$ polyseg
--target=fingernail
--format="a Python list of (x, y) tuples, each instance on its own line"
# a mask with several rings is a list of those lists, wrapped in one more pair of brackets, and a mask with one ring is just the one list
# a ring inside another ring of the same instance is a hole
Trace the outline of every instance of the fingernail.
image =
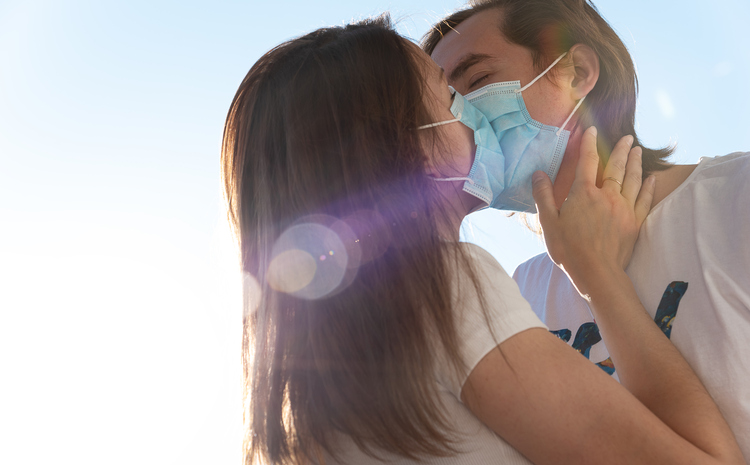
[(597, 128), (594, 126), (592, 126), (587, 129), (589, 130), (592, 135), (597, 136)]
[(627, 135), (626, 138), (626, 142), (627, 144), (632, 146), (632, 145), (634, 141), (634, 137), (631, 135)]
[(543, 179), (544, 175), (545, 174), (541, 171), (537, 171), (532, 174), (532, 184), (536, 184), (538, 182)]
[(656, 177), (654, 175), (650, 175), (647, 179), (647, 183), (651, 186), (653, 186), (654, 185), (656, 181)]

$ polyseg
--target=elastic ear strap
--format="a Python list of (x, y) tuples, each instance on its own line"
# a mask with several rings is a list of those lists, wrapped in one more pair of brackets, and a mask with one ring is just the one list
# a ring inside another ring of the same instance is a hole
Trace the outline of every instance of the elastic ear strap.
[(578, 109), (579, 108), (586, 97), (587, 96), (585, 96), (580, 99), (576, 105), (573, 110), (560, 128), (556, 131), (556, 135), (559, 136), (560, 134), (564, 129), (567, 124)]
[(420, 126), (416, 128), (419, 130), (434, 127), (443, 125), (455, 122), (459, 122), (461, 118), (455, 118), (455, 119), (438, 122)]
[(435, 181), (466, 181), (473, 185), (474, 181), (468, 177), (459, 177), (439, 178), (433, 177), (431, 178)]
[(524, 91), (532, 85), (542, 77), (560, 61), (568, 52), (565, 52), (552, 62), (552, 64), (547, 67), (544, 71), (522, 88), (515, 91), (516, 93)]

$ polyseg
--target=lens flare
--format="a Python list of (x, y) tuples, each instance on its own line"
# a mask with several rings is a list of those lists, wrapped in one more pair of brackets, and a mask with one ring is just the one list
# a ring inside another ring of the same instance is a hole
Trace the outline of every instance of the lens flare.
[[(346, 247), (338, 233), (328, 226), (321, 224), (322, 218), (314, 218), (316, 222), (301, 222), (287, 229), (277, 240), (273, 249), (273, 258), (268, 270), (268, 282), (273, 289), (293, 295), (297, 297), (310, 300), (319, 299), (332, 294), (342, 283), (348, 270), (349, 258)], [(335, 223), (335, 219), (325, 217), (325, 223)], [(345, 234), (345, 229), (338, 227), (339, 231)]]
[(303, 250), (295, 249), (291, 249), (275, 254), (269, 266), (267, 277), (268, 281), (270, 287), (278, 291), (293, 294), (303, 289), (311, 283), (314, 278), (317, 267), (316, 261), (310, 254)]
[[(356, 271), (359, 266), (361, 261), (362, 253), (358, 238), (350, 226), (345, 221), (337, 220), (331, 224), (330, 229), (337, 235), (344, 245), (347, 255), (347, 269)], [(333, 256), (335, 252), (334, 251), (330, 251), (331, 256)]]
[(374, 210), (359, 210), (343, 220), (349, 227), (353, 233), (353, 242), (359, 251), (359, 262), (363, 264), (381, 257), (390, 246), (392, 241), (391, 229), (381, 214)]

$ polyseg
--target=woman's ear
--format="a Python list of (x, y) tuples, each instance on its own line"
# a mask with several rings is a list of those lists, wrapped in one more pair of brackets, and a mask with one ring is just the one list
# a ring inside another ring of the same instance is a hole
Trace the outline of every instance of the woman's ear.
[(571, 83), (571, 97), (575, 100), (579, 100), (587, 95), (594, 87), (598, 80), (600, 71), (599, 58), (596, 52), (589, 46), (582, 44), (576, 44), (571, 48), (569, 53), (572, 60), (573, 68), (573, 73)]

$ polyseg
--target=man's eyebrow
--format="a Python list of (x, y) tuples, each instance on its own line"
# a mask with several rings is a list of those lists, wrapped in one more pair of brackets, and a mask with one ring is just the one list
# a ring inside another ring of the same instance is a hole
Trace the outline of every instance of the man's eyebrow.
[(491, 58), (488, 54), (479, 54), (471, 53), (466, 55), (460, 60), (456, 66), (451, 72), (449, 78), (449, 82), (455, 82), (462, 77), (465, 72), (472, 66), (481, 61)]

